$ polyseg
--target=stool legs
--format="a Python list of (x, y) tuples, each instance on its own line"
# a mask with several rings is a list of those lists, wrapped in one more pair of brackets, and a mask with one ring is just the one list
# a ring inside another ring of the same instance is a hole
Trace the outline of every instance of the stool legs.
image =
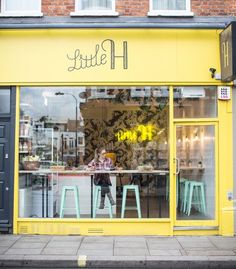
[(127, 190), (124, 185), (123, 190), (122, 205), (121, 214), (121, 218), (124, 218), (124, 215), (126, 203)]
[(201, 182), (189, 182), (189, 188), (187, 209), (186, 209), (188, 217), (190, 214), (193, 202), (197, 205), (197, 209), (201, 212), (205, 214), (206, 214), (206, 204), (205, 197), (204, 184)]
[(64, 188), (63, 187), (62, 194), (61, 202), (60, 209), (60, 217), (61, 219), (64, 215), (64, 210), (65, 198), (65, 194), (66, 192)]
[(125, 218), (124, 217), (126, 206), (127, 191), (130, 190), (131, 190), (135, 191), (136, 205), (137, 210), (138, 214), (138, 218), (141, 218), (141, 212), (140, 199), (139, 190), (137, 185), (127, 185), (123, 187), (123, 192), (122, 203), (121, 214), (121, 218)]
[(79, 200), (79, 191), (77, 186), (64, 186), (62, 190), (62, 195), (60, 209), (60, 217), (61, 219), (64, 215), (65, 203), (66, 195), (67, 191), (73, 191), (74, 195), (75, 202), (75, 206), (77, 218), (80, 218)]

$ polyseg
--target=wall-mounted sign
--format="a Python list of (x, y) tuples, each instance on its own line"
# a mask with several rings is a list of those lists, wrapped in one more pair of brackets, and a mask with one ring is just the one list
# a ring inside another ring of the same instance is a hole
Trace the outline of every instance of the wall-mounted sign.
[(84, 54), (80, 48), (75, 49), (73, 53), (71, 54), (67, 54), (67, 57), (70, 62), (68, 69), (69, 72), (97, 67), (108, 64), (108, 56), (110, 59), (110, 69), (115, 69), (116, 67), (116, 63), (117, 59), (119, 59), (123, 61), (123, 69), (128, 69), (128, 45), (127, 41), (123, 41), (123, 51), (121, 55), (120, 54), (116, 54), (116, 46), (114, 41), (110, 39), (106, 39), (101, 42), (101, 44), (97, 44), (94, 46), (94, 50), (92, 51), (88, 54)]
[(147, 141), (153, 141), (154, 127), (153, 125), (137, 125), (137, 126), (130, 130), (121, 130), (115, 134), (117, 141), (121, 142), (124, 141), (132, 143), (142, 142)]
[(230, 23), (220, 35), (220, 49), (221, 69), (221, 79), (226, 82), (233, 81), (236, 77), (236, 21)]
[(230, 100), (230, 87), (228, 86), (218, 86), (218, 99), (221, 100)]

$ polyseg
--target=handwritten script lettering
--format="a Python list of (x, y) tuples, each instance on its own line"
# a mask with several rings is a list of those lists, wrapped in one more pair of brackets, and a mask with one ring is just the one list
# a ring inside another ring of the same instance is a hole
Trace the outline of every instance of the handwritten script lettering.
[(116, 60), (120, 58), (123, 62), (123, 69), (128, 69), (128, 46), (127, 41), (123, 41), (123, 55), (116, 55), (116, 45), (114, 41), (110, 39), (104, 39), (100, 44), (96, 44), (94, 50), (92, 54), (83, 54), (80, 49), (76, 49), (71, 55), (67, 54), (67, 57), (71, 64), (68, 68), (68, 71), (71, 72), (77, 70), (87, 69), (89, 68), (98, 67), (102, 65), (105, 65), (110, 63), (110, 69), (115, 69), (116, 67)]

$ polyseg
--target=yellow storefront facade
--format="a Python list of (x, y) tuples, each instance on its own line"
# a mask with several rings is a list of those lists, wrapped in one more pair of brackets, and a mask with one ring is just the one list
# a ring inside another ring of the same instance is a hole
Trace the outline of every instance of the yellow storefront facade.
[[(13, 230), (15, 234), (42, 234), (121, 235), (217, 235), (230, 236), (234, 234), (232, 203), (228, 195), (233, 191), (232, 133), (232, 99), (220, 100), (219, 91), (231, 89), (231, 85), (218, 80), (210, 70), (220, 73), (220, 30), (213, 29), (6, 29), (0, 31), (0, 92), (12, 87), (15, 92), (14, 165)], [(110, 214), (111, 206), (107, 197), (105, 209), (97, 208), (99, 202), (94, 197), (98, 188), (93, 181), (96, 171), (88, 169), (88, 165), (94, 156), (94, 150), (98, 147), (104, 147), (113, 159), (114, 168), (106, 172), (110, 175), (112, 183), (110, 187), (115, 203)], [(123, 196), (127, 187), (127, 197)]]

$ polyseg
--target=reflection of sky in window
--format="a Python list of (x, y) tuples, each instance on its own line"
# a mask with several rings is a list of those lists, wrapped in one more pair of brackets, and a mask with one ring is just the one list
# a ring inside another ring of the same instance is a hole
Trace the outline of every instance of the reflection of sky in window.
[(56, 96), (55, 93), (58, 92), (62, 92), (72, 94), (77, 98), (78, 102), (78, 119), (80, 116), (80, 103), (84, 103), (86, 99), (81, 99), (78, 94), (85, 91), (85, 87), (37, 87), (21, 87), (21, 93), (20, 97), (21, 109), (25, 115), (29, 115), (35, 119), (33, 120), (38, 120), (43, 116), (47, 116), (54, 121), (66, 121), (69, 119), (75, 119), (75, 112), (76, 104), (75, 99), (71, 96), (66, 94), (64, 95), (60, 95)]

